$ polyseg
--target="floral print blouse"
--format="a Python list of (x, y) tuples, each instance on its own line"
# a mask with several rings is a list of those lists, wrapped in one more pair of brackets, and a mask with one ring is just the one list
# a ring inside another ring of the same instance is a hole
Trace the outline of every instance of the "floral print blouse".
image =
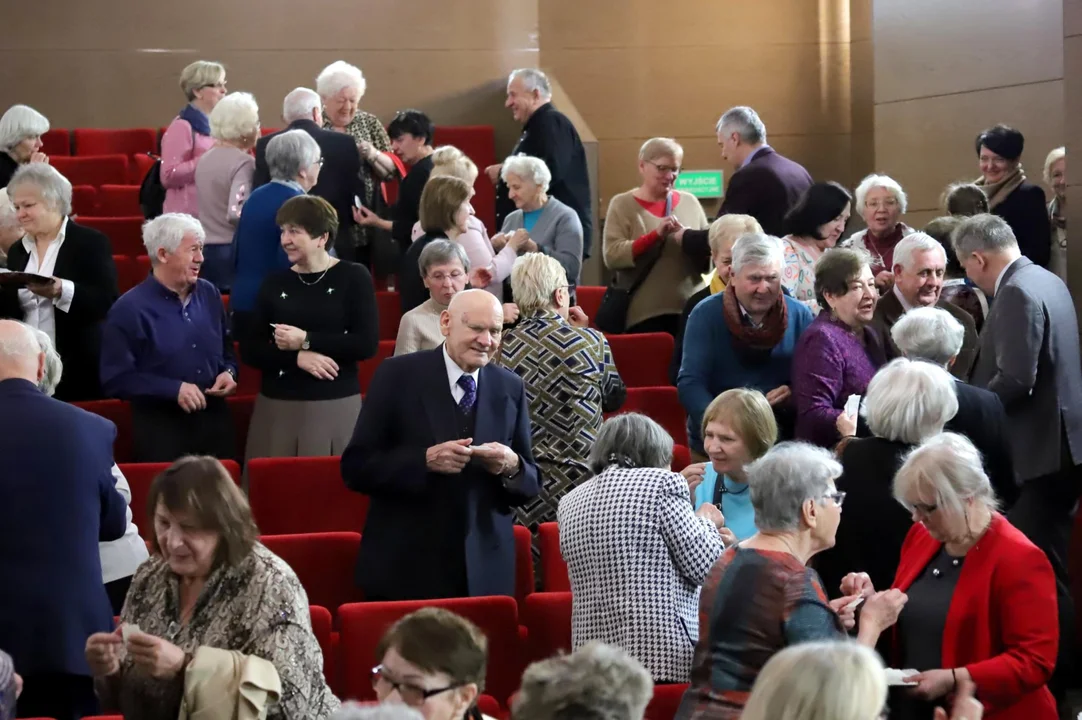
[[(383, 125), (375, 115), (358, 109), (353, 119), (345, 129), (345, 133), (351, 136), (357, 144), (365, 140), (372, 144), (379, 152), (390, 152), (391, 148), (389, 137)], [(365, 188), (363, 203), (368, 208), (378, 208), (377, 197), (382, 185), (369, 166), (362, 158), (361, 173)], [(359, 245), (370, 245), (372, 240), (373, 228), (353, 224), (354, 241)], [(324, 109), (323, 116), (323, 128), (330, 131), (335, 129)]]
[[(186, 625), (181, 623), (178, 578), (160, 556), (151, 556), (136, 572), (121, 614), (121, 622), (137, 624), (143, 632), (163, 638), (191, 654), (201, 645), (235, 651), (269, 660), (277, 669), (282, 685), (281, 701), (267, 714), (270, 720), (322, 720), (341, 706), (324, 681), (322, 653), (312, 630), (307, 596), (295, 573), (284, 561), (257, 542), (247, 557), (236, 566), (221, 566), (211, 573)], [(158, 680), (134, 669), (130, 659), (123, 656), (118, 674), (95, 681), (103, 711), (121, 712), (126, 720), (177, 718), (184, 689), (184, 673), (168, 680)]]
[(807, 247), (795, 240), (791, 236), (782, 237), (783, 259), (782, 284), (793, 298), (807, 305), (812, 311), (813, 315), (818, 315), (820, 307), (816, 299), (814, 285), (815, 281), (814, 266), (822, 253), (812, 254)]

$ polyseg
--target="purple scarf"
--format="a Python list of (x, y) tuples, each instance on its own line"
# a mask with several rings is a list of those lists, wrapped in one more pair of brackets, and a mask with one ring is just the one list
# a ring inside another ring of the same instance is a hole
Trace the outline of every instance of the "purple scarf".
[(178, 114), (178, 117), (188, 122), (191, 126), (194, 132), (207, 136), (211, 135), (208, 116), (190, 104), (184, 107)]

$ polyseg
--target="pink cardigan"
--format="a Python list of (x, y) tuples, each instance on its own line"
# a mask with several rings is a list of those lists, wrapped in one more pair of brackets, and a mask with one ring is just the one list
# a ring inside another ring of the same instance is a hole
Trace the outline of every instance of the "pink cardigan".
[(163, 210), (167, 213), (186, 213), (198, 218), (198, 205), (195, 181), (195, 170), (198, 159), (214, 145), (214, 138), (193, 132), (192, 127), (187, 121), (177, 117), (169, 125), (162, 137), (162, 149), (161, 180), (166, 192)]
[[(509, 277), (514, 263), (517, 258), (516, 252), (507, 243), (499, 253), (494, 252), (494, 248), (483, 223), (472, 214), (467, 221), (468, 231), (460, 235), (456, 240), (464, 249), (472, 269), (480, 267), (488, 269), (493, 275), (493, 282), (484, 288), (503, 302), (503, 282)], [(424, 234), (418, 221), (412, 229), (412, 237), (414, 241)]]

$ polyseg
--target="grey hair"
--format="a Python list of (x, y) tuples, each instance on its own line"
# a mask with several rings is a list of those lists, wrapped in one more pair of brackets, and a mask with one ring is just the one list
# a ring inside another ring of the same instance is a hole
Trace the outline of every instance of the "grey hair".
[(206, 236), (204, 228), (198, 220), (190, 215), (182, 213), (166, 213), (145, 223), (142, 228), (143, 241), (152, 263), (157, 263), (157, 249), (163, 249), (168, 253), (175, 253), (185, 237), (190, 234), (194, 234), (200, 243), (204, 242)]
[(938, 307), (921, 307), (908, 310), (891, 328), (891, 338), (904, 356), (914, 360), (922, 360), (946, 367), (953, 358), (957, 357), (963, 346), (965, 331), (963, 325), (947, 311)]
[(634, 411), (617, 415), (604, 421), (589, 455), (589, 465), (592, 472), (598, 474), (613, 465), (628, 468), (670, 468), (674, 444), (671, 436), (655, 421), (643, 414)]
[(737, 106), (726, 111), (719, 119), (716, 126), (716, 132), (720, 133), (725, 128), (730, 128), (739, 134), (743, 142), (750, 144), (766, 143), (767, 135), (765, 126), (755, 110), (746, 106)]
[(254, 96), (246, 92), (233, 92), (223, 97), (210, 113), (209, 120), (212, 137), (219, 140), (234, 141), (248, 139), (254, 142), (258, 137), (260, 126), (259, 109)]
[(881, 188), (889, 190), (894, 196), (898, 203), (900, 211), (903, 215), (907, 209), (907, 196), (900, 184), (889, 176), (874, 173), (865, 177), (855, 190), (855, 206), (858, 211), (863, 211), (867, 193), (874, 189)]
[(280, 133), (271, 138), (267, 144), (266, 157), (269, 173), (272, 179), (283, 181), (294, 180), (302, 171), (318, 161), (321, 153), (318, 143), (304, 130), (296, 129)]
[(45, 116), (27, 105), (17, 104), (9, 108), (0, 119), (0, 151), (7, 151), (28, 137), (41, 136), (50, 129), (49, 121)]
[(904, 269), (908, 270), (912, 268), (914, 257), (918, 252), (933, 251), (940, 251), (945, 266), (947, 256), (943, 245), (933, 237), (923, 232), (915, 231), (903, 237), (895, 247), (893, 258), (894, 265), (899, 265)]
[(460, 244), (444, 239), (437, 239), (432, 241), (421, 251), (418, 262), (419, 269), (422, 277), (427, 276), (428, 271), (432, 266), (447, 264), (458, 259), (467, 275), (470, 270), (470, 263), (466, 253)]
[(962, 263), (975, 252), (998, 252), (1018, 250), (1017, 239), (1009, 224), (999, 216), (986, 213), (966, 218), (952, 232), (951, 241), (958, 259)]
[(820, 502), (830, 490), (832, 482), (842, 474), (842, 467), (831, 452), (823, 448), (803, 442), (783, 442), (773, 447), (762, 457), (746, 467), (747, 480), (750, 488), (750, 500), (754, 510), (756, 526), (759, 530), (769, 532), (790, 532), (801, 529), (803, 504), (809, 500)]
[(570, 654), (553, 657), (530, 665), (523, 674), (521, 688), (512, 710), (512, 720), (642, 720), (653, 693), (654, 684), (649, 674), (638, 661), (622, 649), (596, 642), (588, 643)]
[(974, 499), (984, 503), (990, 510), (996, 510), (999, 505), (990, 481), (984, 469), (981, 454), (967, 437), (956, 433), (944, 432), (926, 440), (918, 447), (908, 453), (894, 478), (893, 493), (896, 500), (910, 511), (914, 509), (905, 498), (911, 490), (920, 496), (923, 489), (925, 495), (935, 495), (935, 505), (957, 516), (964, 515), (963, 504), (966, 500)]
[(753, 233), (742, 234), (732, 246), (732, 274), (739, 274), (745, 266), (770, 267), (775, 268), (780, 273), (784, 265), (784, 256), (781, 243), (778, 238), (762, 233)]
[(542, 159), (524, 154), (519, 154), (505, 158), (501, 170), (501, 178), (506, 183), (509, 175), (515, 175), (522, 179), (530, 181), (539, 186), (543, 192), (547, 192), (552, 178), (551, 172)]
[(0, 188), (0, 231), (7, 227), (17, 227), (19, 224), (14, 207), (5, 188)]
[(47, 333), (39, 329), (33, 329), (36, 338), (41, 351), (45, 356), (44, 371), (43, 376), (39, 383), (39, 389), (48, 396), (53, 396), (62, 376), (63, 370), (63, 362), (52, 340)]
[(539, 252), (523, 254), (514, 262), (510, 276), (513, 298), (524, 318), (540, 310), (552, 309), (554, 294), (559, 287), (566, 287), (568, 283), (566, 272), (562, 265), (554, 258)]
[(862, 413), (874, 435), (887, 440), (909, 444), (916, 444), (943, 431), (944, 426), (956, 415), (958, 408), (954, 379), (942, 366), (923, 361), (897, 358), (880, 369), (869, 383), (862, 405)]
[(37, 189), (44, 204), (54, 211), (63, 216), (70, 215), (72, 208), (72, 185), (59, 171), (47, 163), (29, 163), (19, 167), (14, 174), (8, 184), (7, 189), (10, 198), (14, 197), (15, 192), (22, 186), (33, 186)]
[(286, 95), (283, 101), (282, 118), (287, 124), (303, 119), (310, 119), (314, 111), (321, 111), (322, 103), (319, 94), (310, 88), (298, 87)]
[[(36, 357), (42, 353), (42, 349), (37, 340), (35, 329), (23, 322), (15, 320), (0, 320), (0, 357), (15, 358), (27, 358)], [(18, 330), (14, 332), (4, 332), (3, 328), (8, 326), (17, 326)]]
[(359, 89), (359, 93), (362, 98), (366, 90), (366, 81), (361, 70), (357, 67), (344, 61), (339, 60), (332, 63), (322, 70), (316, 78), (316, 91), (324, 99), (333, 97), (346, 88), (355, 87)]
[(520, 68), (512, 71), (509, 75), (508, 80), (508, 85), (517, 78), (521, 79), (526, 89), (530, 92), (537, 91), (542, 99), (551, 99), (551, 84), (546, 74), (541, 70), (534, 68)]
[(1050, 151), (1045, 160), (1043, 171), (1043, 178), (1046, 184), (1051, 185), (1051, 166), (1056, 162), (1066, 157), (1066, 152), (1065, 147), (1061, 146)]
[(347, 702), (342, 704), (341, 708), (330, 716), (330, 720), (424, 720), (423, 715), (418, 711), (405, 705), (397, 704), (365, 705), (354, 702)]

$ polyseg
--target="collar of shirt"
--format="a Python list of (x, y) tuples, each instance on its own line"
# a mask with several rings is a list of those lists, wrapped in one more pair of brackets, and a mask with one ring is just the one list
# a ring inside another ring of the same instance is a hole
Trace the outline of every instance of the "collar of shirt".
[(740, 310), (743, 321), (749, 326), (756, 329), (762, 326), (762, 323), (755, 323), (752, 319), (750, 315), (746, 310), (741, 303), (738, 302), (738, 306)]
[(895, 296), (899, 301), (904, 311), (907, 312), (915, 307), (908, 303), (896, 284), (893, 287), (892, 291)]
[(1004, 276), (1009, 268), (1020, 258), (1015, 258), (1017, 259), (1013, 260), (1004, 267), (999, 274), (995, 283), (993, 293), (993, 297), (998, 294), (999, 288)]
[(181, 297), (180, 294), (167, 287), (151, 272), (145, 282), (149, 283), (154, 287), (157, 294), (166, 299), (178, 301), (183, 308), (187, 307), (196, 293), (198, 288), (198, 280), (190, 288), (188, 293), (185, 297)]
[(770, 145), (764, 144), (758, 148), (747, 156), (741, 165), (741, 168), (743, 168), (750, 164), (755, 157), (759, 154), (765, 150), (770, 148)]
[(294, 180), (286, 180), (274, 179), (270, 181), (272, 182), (284, 185), (293, 188), (297, 190), (303, 194), (306, 194), (304, 188), (298, 183)]
[[(56, 256), (65, 239), (68, 220), (66, 216), (62, 221), (59, 231), (56, 237), (49, 245), (46, 251), (44, 258), (37, 258), (37, 268), (33, 271), (37, 274), (52, 276), (54, 270)], [(22, 241), (23, 247), (31, 258), (35, 258), (37, 249), (36, 243), (31, 236), (28, 234), (23, 236)], [(48, 269), (45, 271), (46, 265)]]
[(475, 386), (475, 393), (479, 387), (479, 369), (469, 373), (460, 368), (450, 356), (445, 342), (442, 347), (442, 351), (445, 362), (449, 384), (452, 395), (457, 403), (466, 392), (457, 384), (460, 377), (467, 374), (474, 378)]

